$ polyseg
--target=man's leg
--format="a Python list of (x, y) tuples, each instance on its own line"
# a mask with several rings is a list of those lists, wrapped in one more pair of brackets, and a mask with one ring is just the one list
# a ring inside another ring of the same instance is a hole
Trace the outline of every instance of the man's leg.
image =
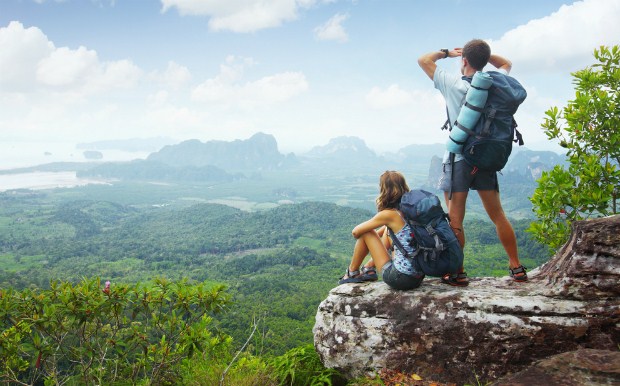
[[(443, 171), (442, 177), (439, 188), (444, 191), (444, 197), (448, 211), (448, 215), (450, 220), (450, 225), (454, 232), (461, 247), (464, 248), (466, 240), (463, 223), (466, 209), (466, 202), (471, 181), (468, 177), (467, 164), (463, 161), (456, 161), (453, 165), (445, 164)], [(456, 280), (462, 285), (467, 285), (468, 281), (464, 272), (464, 268), (462, 265), (457, 272), (460, 274)], [(450, 190), (453, 196), (450, 199)]]
[(450, 225), (454, 232), (462, 248), (465, 246), (465, 235), (463, 225), (465, 215), (468, 192), (453, 192), (451, 201), (449, 198), (449, 192), (444, 192), (444, 197), (448, 210), (448, 214), (450, 221)]
[[(462, 249), (465, 245), (465, 236), (463, 224), (465, 214), (467, 195), (468, 197), (468, 191), (464, 192), (453, 192), (451, 201), (448, 198), (449, 194), (445, 192), (445, 198), (448, 209), (448, 215), (450, 219), (450, 226), (453, 230)], [(463, 285), (467, 285), (468, 281), (465, 275), (461, 275), (455, 280)], [(460, 266), (458, 272), (460, 274), (464, 273), (464, 267)]]
[[(517, 243), (515, 234), (511, 224), (507, 218), (504, 212), (501, 204), (499, 192), (496, 190), (479, 190), (478, 192), (486, 212), (491, 220), (495, 225), (497, 234), (509, 258), (509, 267), (512, 269), (519, 267), (521, 264), (518, 255)], [(517, 277), (526, 275), (522, 273), (517, 275)]]

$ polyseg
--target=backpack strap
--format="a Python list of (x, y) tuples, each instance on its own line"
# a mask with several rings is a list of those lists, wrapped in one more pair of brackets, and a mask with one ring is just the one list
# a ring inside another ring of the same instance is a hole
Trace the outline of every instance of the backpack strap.
[(515, 140), (514, 138), (513, 142), (518, 143), (519, 146), (523, 146), (524, 144), (523, 137), (521, 133), (517, 130), (517, 122), (516, 122), (513, 117), (513, 125)]
[[(475, 132), (468, 128), (462, 125), (457, 121), (455, 123), (457, 127), (465, 132), (470, 136), (474, 136), (476, 135)], [(461, 142), (464, 143), (465, 143), (465, 141)], [(490, 122), (489, 123), (490, 125)]]
[(401, 242), (397, 239), (395, 234), (391, 228), (387, 227), (390, 238), (392, 240), (392, 244), (405, 256), (410, 257), (409, 254), (404, 248)]
[[(420, 246), (419, 243), (413, 253), (408, 253), (391, 228), (387, 227), (389, 236), (392, 240), (393, 244), (404, 256), (412, 261), (414, 268), (420, 272), (424, 272), (418, 262), (419, 255), (422, 251), (425, 260), (435, 260), (441, 252), (447, 248), (441, 241), (433, 226), (437, 224), (435, 219), (430, 224), (424, 227), (433, 238), (435, 242), (435, 246), (430, 248)], [(407, 225), (411, 226), (407, 221)]]
[[(446, 111), (447, 119), (446, 121), (441, 128), (441, 130), (447, 130), (452, 131), (452, 125), (447, 105), (446, 106)], [(466, 105), (472, 109), (476, 110), (477, 111), (481, 110), (481, 109), (466, 102), (466, 97), (467, 91), (463, 96), (460, 103), (462, 109), (462, 105)], [(455, 121), (455, 125), (459, 125), (457, 121)]]
[(446, 249), (446, 248), (438, 236), (436, 230), (432, 227), (436, 226), (436, 222), (434, 219), (432, 222), (428, 224), (425, 228), (429, 234), (430, 235), (432, 236), (435, 242), (435, 247), (434, 249), (438, 251), (442, 251)]
[(452, 130), (452, 126), (451, 124), (448, 109), (446, 104), (446, 109), (447, 119), (441, 128), (442, 132), (443, 130), (447, 130), (451, 131)]
[[(449, 156), (449, 160), (451, 168), (450, 175), (450, 180), (449, 201), (452, 197), (452, 187), (454, 179), (454, 167), (455, 153), (451, 152)], [(446, 112), (448, 119), (443, 125), (442, 130), (449, 129), (451, 131), (453, 127), (450, 118), (448, 109), (446, 104)], [(472, 137), (476, 134), (471, 130), (462, 125), (457, 121), (455, 121), (455, 125), (467, 133)], [(467, 92), (465, 92), (460, 103), (462, 108), (463, 105), (466, 105), (475, 110), (478, 110), (479, 108), (470, 105), (466, 102), (466, 98)], [(471, 77), (461, 77), (469, 83), (471, 88), (475, 86), (471, 86)], [(462, 142), (456, 141), (450, 137), (448, 138), (459, 145), (464, 145), (465, 141)]]
[[(483, 107), (479, 107), (469, 103), (469, 102), (466, 101), (463, 105), (464, 106), (468, 107), (468, 108), (477, 112), (481, 113), (485, 110), (484, 109)], [(482, 89), (471, 86), (474, 88), (482, 90)], [(486, 91), (485, 89), (484, 91)]]
[(402, 254), (402, 255), (411, 260), (414, 267), (417, 272), (423, 272), (418, 262), (417, 258), (416, 258), (419, 252), (419, 249), (417, 249), (411, 254), (407, 252), (402, 244), (398, 239), (393, 231), (390, 227), (385, 227), (388, 229), (388, 233), (392, 241), (393, 246), (395, 246)]
[(490, 136), (490, 126), (495, 117), (496, 111), (496, 109), (490, 109), (486, 117), (486, 120), (483, 128), (480, 135), (484, 137), (486, 137)]
[(449, 156), (450, 168), (450, 188), (448, 198), (448, 200), (451, 200), (452, 196), (452, 190), (454, 179), (454, 169), (455, 153), (450, 152)]

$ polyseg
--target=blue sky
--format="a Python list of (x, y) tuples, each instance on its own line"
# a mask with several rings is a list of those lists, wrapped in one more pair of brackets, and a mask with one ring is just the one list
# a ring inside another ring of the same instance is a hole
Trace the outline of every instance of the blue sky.
[[(417, 65), (418, 56), (445, 47), (459, 47), (473, 37), (488, 40), (493, 51), (513, 61), (513, 74), (528, 89), (528, 97), (516, 116), (529, 148), (540, 149), (551, 148), (540, 128), (546, 108), (563, 105), (574, 96), (570, 73), (594, 62), (592, 52), (597, 46), (620, 44), (620, 0), (542, 1), (432, 0), (63, 0), (1, 0), (0, 13), (0, 143), (32, 141), (77, 143), (113, 139), (168, 137), (174, 139), (226, 140), (245, 139), (258, 131), (274, 135), (282, 152), (302, 153), (337, 136), (358, 136), (377, 152), (394, 151), (412, 143), (444, 143), (448, 134), (439, 130), (445, 116), (442, 98)], [(438, 61), (439, 65), (458, 72), (458, 59)]]

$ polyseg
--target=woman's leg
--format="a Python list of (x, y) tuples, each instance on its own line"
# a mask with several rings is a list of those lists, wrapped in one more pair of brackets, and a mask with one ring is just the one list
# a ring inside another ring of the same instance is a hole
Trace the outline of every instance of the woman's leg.
[[(392, 246), (391, 244), (391, 240), (389, 236), (389, 233), (386, 226), (383, 226), (377, 230), (377, 233), (381, 240), (386, 250), (390, 250)], [(375, 263), (373, 259), (370, 259), (363, 265), (367, 268), (373, 268), (375, 267)], [(389, 252), (388, 255), (389, 257)]]
[(351, 262), (349, 269), (351, 271), (358, 271), (365, 257), (370, 253), (374, 264), (378, 270), (382, 269), (383, 265), (389, 261), (390, 257), (384, 244), (377, 231), (373, 230), (364, 234), (358, 238), (355, 245)]

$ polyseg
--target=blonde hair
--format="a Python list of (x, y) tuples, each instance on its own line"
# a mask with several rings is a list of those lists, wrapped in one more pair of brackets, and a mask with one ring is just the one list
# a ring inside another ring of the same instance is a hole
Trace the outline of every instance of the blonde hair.
[(402, 195), (410, 190), (402, 173), (395, 171), (385, 171), (380, 177), (379, 181), (380, 191), (379, 195), (376, 199), (377, 209), (379, 211), (386, 209), (397, 209), (399, 205)]

